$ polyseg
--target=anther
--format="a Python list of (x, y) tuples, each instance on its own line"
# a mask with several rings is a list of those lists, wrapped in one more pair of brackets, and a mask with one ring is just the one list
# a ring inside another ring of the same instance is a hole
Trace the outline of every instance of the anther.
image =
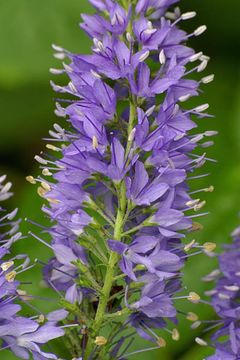
[(97, 72), (92, 69), (90, 70), (92, 71), (90, 71), (93, 76), (98, 79), (101, 79), (101, 75), (97, 73)]
[(107, 343), (107, 339), (105, 337), (101, 336), (97, 336), (94, 342), (97, 346), (103, 346)]
[(42, 174), (45, 176), (50, 176), (53, 174), (46, 168), (42, 170)]
[(128, 141), (130, 142), (134, 140), (135, 135), (136, 131), (136, 128), (133, 128), (130, 133), (128, 137)]
[(159, 61), (161, 65), (164, 65), (166, 61), (166, 58), (164, 50), (162, 49), (159, 54)]
[(184, 95), (178, 98), (180, 99), (177, 99), (181, 102), (184, 102), (188, 100), (191, 96), (191, 94), (188, 94)]
[(204, 71), (206, 68), (208, 64), (208, 61), (207, 60), (203, 60), (199, 66), (198, 65), (197, 71), (198, 73)]
[(201, 209), (205, 206), (206, 202), (205, 200), (200, 202), (194, 206), (194, 210), (195, 212)]
[(178, 330), (176, 328), (172, 330), (172, 338), (174, 341), (178, 341), (180, 339), (180, 335)]
[(203, 54), (202, 52), (199, 52), (195, 54), (190, 57), (189, 60), (190, 62), (194, 62), (200, 59)]
[(208, 343), (202, 339), (198, 337), (196, 337), (195, 340), (196, 343), (201, 346), (208, 346)]
[(197, 36), (201, 35), (202, 34), (206, 31), (207, 27), (206, 25), (203, 25), (199, 27), (194, 31), (194, 35)]
[(229, 291), (234, 292), (239, 291), (239, 287), (235, 285), (230, 285), (232, 286), (224, 286), (225, 289)]
[(191, 325), (191, 329), (195, 330), (196, 329), (201, 325), (201, 321), (196, 321)]
[(35, 160), (41, 164), (46, 165), (49, 163), (44, 159), (41, 157), (37, 155), (34, 157)]
[(194, 322), (198, 321), (198, 315), (192, 312), (188, 312), (186, 318), (188, 320)]
[(51, 186), (47, 183), (45, 182), (41, 182), (41, 186), (42, 186), (44, 190), (49, 191), (51, 190)]
[(55, 146), (51, 144), (46, 144), (46, 148), (47, 148), (51, 150), (59, 152), (63, 150), (62, 149)]
[(195, 17), (196, 16), (196, 12), (194, 11), (190, 11), (192, 12), (187, 12), (182, 14), (181, 17), (182, 20), (187, 20)]
[(9, 282), (13, 282), (14, 281), (17, 274), (16, 271), (12, 271), (10, 272), (5, 275), (5, 279)]
[(99, 146), (97, 137), (94, 135), (92, 138), (92, 145), (93, 149), (97, 149), (98, 147)]
[(25, 178), (29, 183), (33, 184), (36, 184), (36, 181), (33, 176), (28, 176)]
[(207, 103), (205, 104), (203, 104), (194, 108), (194, 112), (195, 111), (199, 113), (204, 111), (208, 109), (209, 108), (209, 104)]
[(200, 301), (200, 297), (197, 293), (193, 292), (190, 292), (188, 296), (188, 300), (193, 303), (198, 303)]
[(205, 77), (202, 78), (201, 82), (205, 84), (207, 84), (213, 81), (215, 76), (216, 75), (213, 74), (209, 75)]
[(55, 75), (59, 75), (63, 73), (65, 71), (61, 69), (50, 68), (49, 71), (51, 74)]
[(184, 251), (187, 252), (195, 245), (195, 240), (192, 240), (190, 243), (184, 246)]
[(40, 197), (44, 197), (48, 191), (41, 187), (38, 187), (37, 192)]
[(142, 54), (139, 58), (139, 62), (143, 62), (149, 57), (150, 53), (150, 51), (148, 50)]
[(159, 337), (156, 342), (159, 347), (165, 347), (166, 346), (166, 342), (165, 339), (164, 339), (160, 337)]
[(203, 244), (203, 247), (205, 251), (209, 252), (213, 252), (215, 250), (216, 246), (216, 244), (212, 242), (207, 242)]
[(1, 268), (4, 272), (8, 270), (8, 269), (14, 265), (14, 261), (6, 261), (8, 262), (3, 262), (0, 266)]

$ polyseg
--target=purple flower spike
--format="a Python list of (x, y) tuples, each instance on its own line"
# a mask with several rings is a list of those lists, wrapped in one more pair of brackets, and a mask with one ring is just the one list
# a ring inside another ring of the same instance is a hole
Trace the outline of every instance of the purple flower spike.
[[(56, 58), (64, 59), (63, 69), (50, 69), (53, 74), (65, 73), (69, 78), (67, 85), (60, 86), (51, 81), (53, 89), (61, 95), (54, 113), (62, 119), (67, 118), (67, 127), (55, 123), (46, 147), (52, 152), (44, 157), (35, 156), (41, 167), (43, 174), (36, 179), (28, 178), (33, 183), (40, 183), (38, 193), (47, 201), (43, 208), (50, 220), (50, 226), (44, 229), (51, 237), (51, 243), (34, 236), (53, 251), (53, 257), (44, 268), (44, 279), (61, 297), (61, 303), (71, 320), (76, 319), (81, 325), (81, 331), (68, 330), (69, 341), (75, 340), (71, 356), (75, 358), (92, 359), (128, 358), (127, 348), (131, 345), (133, 338), (128, 339), (127, 328), (132, 326), (140, 336), (155, 342), (159, 347), (164, 346), (165, 340), (155, 333), (156, 328), (171, 334), (175, 340), (179, 337), (176, 329), (170, 331), (168, 322), (177, 323), (177, 299), (196, 300), (198, 295), (175, 296), (181, 289), (181, 271), (188, 256), (187, 251), (197, 248), (190, 256), (211, 251), (210, 244), (202, 246), (196, 242), (184, 243), (184, 236), (200, 226), (193, 220), (207, 213), (200, 211), (206, 202), (193, 194), (214, 190), (213, 187), (190, 192), (187, 182), (190, 174), (192, 179), (200, 177), (191, 175), (209, 159), (201, 150), (203, 138), (217, 134), (213, 131), (197, 132), (198, 121), (210, 115), (205, 112), (209, 104), (201, 104), (193, 108), (183, 105), (186, 100), (200, 93), (200, 85), (213, 81), (213, 75), (201, 78), (201, 74), (210, 59), (201, 52), (197, 53), (186, 45), (188, 38), (199, 35), (205, 31), (206, 26), (200, 26), (190, 34), (180, 29), (181, 22), (193, 18), (196, 12), (181, 13), (174, 5), (178, 0), (139, 0), (134, 2), (127, 0), (89, 0), (98, 12), (92, 15), (83, 14), (81, 26), (92, 40), (92, 53), (84, 55), (72, 53), (58, 46), (53, 46)], [(195, 81), (189, 78), (194, 72), (199, 76)], [(63, 93), (72, 98), (63, 99)], [(119, 315), (125, 315), (125, 323)]]

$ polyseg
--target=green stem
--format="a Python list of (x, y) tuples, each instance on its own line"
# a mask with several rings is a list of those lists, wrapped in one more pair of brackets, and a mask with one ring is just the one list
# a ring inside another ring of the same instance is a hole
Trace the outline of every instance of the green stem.
[[(105, 276), (104, 284), (102, 290), (100, 294), (98, 307), (95, 318), (93, 328), (94, 331), (93, 336), (94, 337), (98, 334), (101, 328), (102, 324), (104, 320), (106, 309), (108, 303), (113, 282), (114, 282), (115, 270), (116, 264), (119, 259), (119, 255), (115, 252), (111, 251), (109, 259)], [(125, 185), (126, 184), (122, 183), (119, 190), (119, 202), (117, 215), (114, 230), (114, 239), (120, 241), (122, 236), (122, 231), (124, 223), (124, 217), (126, 209), (126, 190)], [(89, 339), (85, 354), (85, 359), (88, 359), (89, 354), (90, 354), (93, 343), (93, 339)]]

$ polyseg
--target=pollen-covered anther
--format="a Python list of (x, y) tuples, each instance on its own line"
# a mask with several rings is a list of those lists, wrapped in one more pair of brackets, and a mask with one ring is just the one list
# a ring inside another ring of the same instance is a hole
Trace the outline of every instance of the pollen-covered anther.
[(196, 343), (201, 346), (208, 346), (208, 343), (204, 340), (202, 338), (196, 337), (195, 340)]
[(186, 318), (188, 320), (192, 322), (194, 322), (198, 321), (199, 318), (198, 315), (192, 312), (188, 312)]
[(178, 341), (180, 338), (180, 334), (178, 330), (179, 329), (174, 328), (172, 331), (172, 338), (174, 341)]
[(47, 198), (45, 199), (50, 203), (55, 204), (59, 204), (61, 201), (57, 199)]
[(42, 187), (38, 187), (37, 190), (37, 192), (40, 197), (44, 197), (48, 191)]
[(52, 173), (46, 168), (42, 170), (42, 174), (45, 176), (52, 176)]
[(213, 252), (216, 248), (216, 244), (212, 242), (207, 242), (203, 244), (203, 247), (205, 251), (209, 252)]
[(159, 347), (161, 347), (161, 348), (166, 346), (166, 342), (165, 339), (164, 339), (161, 337), (159, 337), (156, 342)]
[(190, 292), (187, 298), (188, 298), (189, 301), (193, 303), (198, 303), (200, 300), (200, 296), (195, 292)]
[(92, 138), (92, 145), (93, 149), (97, 149), (98, 147), (99, 146), (97, 137), (94, 135)]
[(107, 343), (107, 339), (105, 337), (101, 336), (97, 336), (94, 342), (97, 346), (103, 346)]
[(206, 25), (202, 25), (200, 26), (194, 31), (194, 35), (196, 36), (200, 36), (202, 34), (207, 30), (207, 26)]
[(183, 20), (187, 20), (195, 17), (197, 13), (195, 11), (191, 11), (189, 12), (184, 13), (181, 15), (181, 19)]
[(42, 188), (46, 190), (46, 191), (50, 191), (51, 190), (51, 186), (46, 182), (41, 182), (41, 184)]
[(203, 225), (197, 222), (193, 222), (192, 225), (192, 227), (190, 229), (191, 232), (197, 231), (201, 231), (203, 229)]
[(194, 210), (195, 212), (201, 209), (206, 205), (206, 201), (205, 200), (200, 202), (194, 206)]
[(61, 152), (62, 150), (62, 149), (51, 144), (46, 144), (46, 148), (54, 151)]
[(36, 181), (34, 177), (30, 175), (25, 178), (28, 182), (32, 184), (36, 184)]
[(197, 205), (199, 203), (200, 199), (193, 199), (195, 200), (191, 200), (186, 202), (186, 206), (191, 207)]
[(42, 322), (43, 324), (45, 320), (45, 316), (42, 314), (40, 314), (37, 320), (37, 322), (41, 324)]
[(184, 251), (187, 252), (194, 246), (196, 241), (194, 240), (193, 239), (190, 243), (184, 246)]
[(3, 262), (0, 266), (0, 267), (3, 271), (7, 271), (8, 269), (14, 265), (14, 261), (10, 260), (11, 261)]
[(9, 282), (13, 282), (14, 281), (17, 274), (16, 271), (15, 272), (14, 270), (10, 272), (5, 275), (5, 279)]

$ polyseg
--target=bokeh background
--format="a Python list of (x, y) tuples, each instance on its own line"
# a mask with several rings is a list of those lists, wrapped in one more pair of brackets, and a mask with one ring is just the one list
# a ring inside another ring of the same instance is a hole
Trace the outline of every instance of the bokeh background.
[[(0, 174), (7, 173), (9, 178), (14, 184), (15, 196), (8, 205), (19, 207), (21, 215), (43, 223), (45, 220), (40, 210), (41, 201), (36, 194), (36, 189), (25, 181), (25, 175), (37, 173), (37, 166), (33, 159), (34, 155), (40, 152), (45, 146), (41, 138), (46, 137), (50, 128), (58, 119), (53, 115), (55, 95), (52, 91), (49, 82), (51, 78), (48, 68), (58, 66), (58, 62), (52, 56), (51, 44), (55, 43), (76, 52), (89, 52), (90, 43), (87, 37), (79, 28), (80, 12), (93, 12), (86, 0), (0, 0)], [(209, 177), (194, 183), (193, 188), (215, 185), (215, 193), (203, 195), (207, 202), (206, 209), (211, 213), (201, 221), (204, 226), (203, 231), (195, 236), (198, 241), (215, 241), (220, 252), (222, 243), (230, 240), (229, 234), (240, 222), (238, 214), (240, 210), (240, 27), (239, 19), (240, 0), (181, 0), (182, 11), (197, 10), (198, 17), (188, 22), (185, 27), (192, 30), (202, 24), (208, 25), (208, 31), (199, 38), (191, 39), (191, 45), (198, 51), (202, 50), (212, 58), (205, 75), (215, 72), (216, 77), (214, 82), (204, 87), (204, 92), (198, 104), (209, 102), (211, 111), (215, 118), (199, 120), (199, 124), (202, 129), (218, 130), (219, 134), (215, 139), (215, 146), (208, 150), (208, 155), (218, 161), (217, 163), (208, 162), (202, 171), (211, 173)], [(201, 348), (194, 343), (195, 336), (201, 335), (202, 328), (194, 331), (189, 329), (189, 324), (184, 323), (180, 325), (181, 341), (173, 344), (169, 339), (167, 348), (162, 350), (131, 357), (131, 359), (200, 360), (207, 354), (211, 353), (211, 349)], [(210, 287), (200, 281), (201, 277), (216, 266), (215, 260), (203, 256), (189, 261), (185, 270), (185, 283), (187, 287), (202, 294)], [(46, 260), (49, 255), (48, 251), (33, 239), (27, 239), (19, 245), (33, 257), (37, 257), (41, 260)], [(181, 309), (186, 311), (193, 310), (199, 313), (201, 318), (214, 317), (208, 305), (198, 305), (194, 307), (182, 302)], [(40, 277), (40, 269), (38, 268), (25, 275), (32, 282), (30, 286), (36, 295), (41, 294)], [(1, 352), (1, 359), (10, 360), (15, 359), (9, 352)], [(42, 300), (41, 307), (48, 309), (49, 303)], [(29, 226), (24, 223), (22, 229), (26, 232)], [(64, 356), (59, 342), (59, 355)], [(140, 340), (135, 347), (144, 344)]]

